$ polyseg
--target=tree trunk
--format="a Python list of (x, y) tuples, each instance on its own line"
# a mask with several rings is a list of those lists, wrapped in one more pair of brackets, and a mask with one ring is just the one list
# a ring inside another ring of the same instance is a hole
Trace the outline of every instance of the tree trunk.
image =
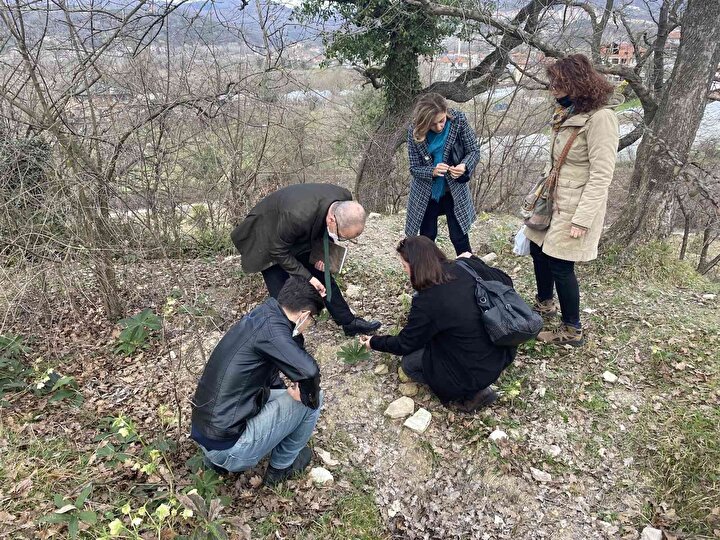
[(702, 0), (690, 0), (683, 19), (681, 44), (671, 77), (664, 92), (652, 126), (646, 130), (639, 148), (630, 186), (630, 196), (621, 216), (612, 227), (608, 236), (609, 241), (624, 246), (638, 244), (654, 239), (664, 239), (671, 233), (676, 205), (675, 182), (686, 163), (701, 120), (708, 91), (720, 59), (720, 2), (706, 2)]

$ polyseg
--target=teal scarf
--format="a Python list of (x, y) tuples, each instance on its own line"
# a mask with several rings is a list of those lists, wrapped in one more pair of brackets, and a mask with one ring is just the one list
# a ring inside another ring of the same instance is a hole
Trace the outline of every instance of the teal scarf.
[[(445, 145), (450, 131), (451, 121), (448, 119), (445, 124), (443, 131), (437, 134), (430, 129), (426, 135), (426, 139), (428, 147), (428, 151), (433, 160), (433, 167), (437, 166), (443, 159)], [(445, 191), (446, 185), (446, 180), (444, 175), (434, 178), (432, 186), (431, 196), (434, 201), (439, 201)]]

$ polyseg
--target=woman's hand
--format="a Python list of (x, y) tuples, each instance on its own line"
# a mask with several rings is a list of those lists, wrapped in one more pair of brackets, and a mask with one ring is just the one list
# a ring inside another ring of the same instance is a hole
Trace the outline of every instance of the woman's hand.
[(573, 238), (580, 238), (583, 236), (587, 233), (587, 229), (575, 226), (576, 225), (571, 225), (570, 236)]
[(463, 175), (466, 171), (466, 165), (463, 163), (461, 163), (457, 165), (449, 168), (448, 170), (452, 178), (458, 178)]
[(320, 260), (316, 262), (314, 266), (318, 271), (324, 271), (324, 261)]
[(440, 164), (436, 165), (432, 172), (433, 176), (435, 177), (442, 176), (447, 173), (450, 168), (450, 166), (445, 163), (438, 163)]
[(467, 251), (458, 255), (457, 258), (468, 258), (472, 257), (473, 254), (471, 252)]
[(372, 350), (370, 344), (371, 336), (364, 335), (360, 335), (358, 338), (361, 345), (365, 347), (368, 350)]

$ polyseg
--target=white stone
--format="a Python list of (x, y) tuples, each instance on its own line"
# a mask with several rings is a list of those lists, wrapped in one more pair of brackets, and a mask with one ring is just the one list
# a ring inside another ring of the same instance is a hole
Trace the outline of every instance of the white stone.
[(330, 453), (318, 447), (314, 448), (316, 454), (319, 456), (325, 465), (332, 467), (339, 465), (339, 461), (333, 459)]
[(370, 212), (367, 217), (368, 221), (369, 220), (379, 219), (381, 216), (381, 214), (374, 212)]
[(662, 540), (663, 535), (661, 530), (648, 526), (646, 526), (643, 530), (641, 534), (641, 540)]
[(418, 385), (414, 383), (409, 382), (407, 383), (401, 383), (398, 389), (400, 393), (404, 396), (412, 397), (418, 394), (419, 390)]
[(546, 393), (546, 388), (544, 387), (539, 387), (535, 389), (533, 393), (538, 395), (540, 398), (544, 397)]
[(410, 398), (404, 396), (390, 403), (384, 413), (387, 416), (393, 419), (403, 418), (413, 413), (414, 409), (414, 401)]
[(487, 264), (489, 264), (493, 262), (493, 261), (497, 259), (497, 254), (493, 252), (491, 252), (479, 258)]
[(549, 455), (554, 458), (558, 457), (559, 456), (561, 452), (561, 448), (557, 445), (549, 445), (546, 450)]
[(507, 433), (497, 428), (489, 435), (490, 440), (496, 441), (501, 440), (507, 439), (508, 437)]
[(324, 485), (329, 484), (334, 482), (334, 478), (332, 474), (326, 469), (322, 467), (315, 467), (310, 470), (309, 476), (312, 481), (315, 485)]
[(618, 378), (618, 376), (613, 373), (609, 371), (605, 371), (602, 376), (605, 381), (609, 383), (613, 383), (617, 382)]
[(399, 513), (401, 509), (401, 505), (399, 500), (394, 500), (391, 504), (388, 509), (388, 517), (393, 518)]
[(551, 482), (552, 478), (550, 474), (544, 471), (537, 469), (533, 467), (530, 467), (531, 474), (536, 481), (541, 482)]
[(705, 294), (701, 297), (705, 300), (713, 300), (716, 298), (716, 294)]
[(357, 298), (361, 296), (362, 294), (362, 287), (359, 286), (354, 284), (351, 284), (347, 286), (345, 293), (345, 297), (350, 298)]
[(430, 412), (423, 408), (420, 408), (416, 413), (405, 421), (404, 425), (413, 431), (420, 434), (424, 432), (428, 427), (431, 421), (432, 416)]
[(389, 371), (387, 364), (380, 364), (374, 368), (374, 373), (377, 375), (384, 375), (388, 373)]

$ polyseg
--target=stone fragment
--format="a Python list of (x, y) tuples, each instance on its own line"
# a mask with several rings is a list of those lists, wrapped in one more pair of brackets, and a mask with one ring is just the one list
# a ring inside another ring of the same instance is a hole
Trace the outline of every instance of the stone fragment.
[(326, 469), (322, 467), (315, 467), (310, 470), (309, 476), (313, 483), (318, 486), (330, 484), (334, 482), (334, 478), (332, 474)]
[(380, 364), (375, 367), (374, 372), (377, 375), (384, 375), (388, 373), (389, 371), (387, 364)]
[(410, 382), (410, 378), (406, 375), (402, 367), (398, 367), (397, 373), (399, 378), (402, 383), (405, 383)]
[(404, 425), (413, 431), (417, 433), (423, 433), (428, 427), (431, 421), (432, 416), (430, 412), (423, 408), (420, 408), (416, 413), (405, 421)]
[(609, 383), (613, 383), (617, 382), (618, 378), (618, 376), (613, 373), (609, 371), (605, 371), (602, 376), (605, 381)]
[(381, 214), (374, 212), (370, 212), (367, 217), (368, 220), (372, 220), (379, 219), (381, 216)]
[(314, 450), (316, 454), (320, 457), (324, 464), (330, 467), (334, 467), (339, 465), (339, 461), (333, 459), (330, 453), (318, 447), (315, 447)]
[(489, 264), (493, 262), (493, 261), (497, 259), (497, 254), (493, 252), (491, 252), (479, 258), (487, 264)]
[(640, 540), (662, 540), (663, 535), (661, 530), (655, 528), (650, 526), (646, 526), (642, 531)]
[(414, 401), (410, 398), (404, 396), (390, 403), (384, 413), (387, 416), (393, 419), (403, 418), (413, 413), (414, 409)]
[(401, 383), (398, 389), (400, 393), (404, 396), (412, 397), (418, 394), (419, 389), (417, 384), (409, 382), (407, 383)]
[(362, 287), (355, 284), (351, 284), (346, 287), (345, 293), (345, 297), (353, 299), (354, 298), (359, 298), (362, 294)]
[(544, 471), (537, 469), (533, 467), (530, 467), (531, 474), (536, 481), (541, 482), (551, 482), (552, 478), (550, 474)]
[(490, 440), (495, 441), (507, 439), (508, 437), (507, 433), (497, 428), (489, 435)]

